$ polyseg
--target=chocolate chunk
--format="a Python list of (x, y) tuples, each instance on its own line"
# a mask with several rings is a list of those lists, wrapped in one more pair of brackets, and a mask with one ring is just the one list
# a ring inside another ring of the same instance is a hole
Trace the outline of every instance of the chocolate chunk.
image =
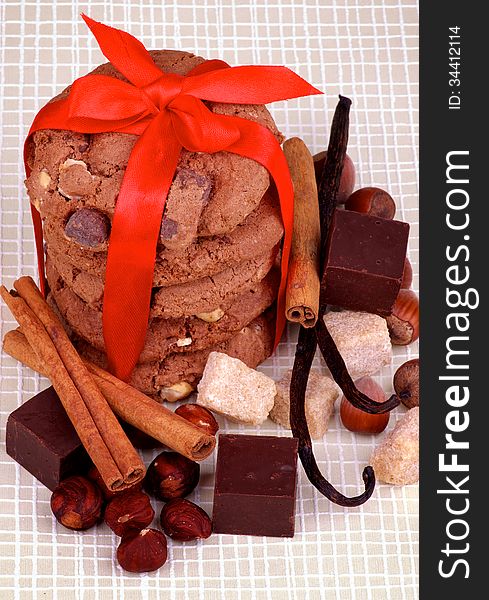
[(373, 313), (383, 316), (389, 315), (399, 292), (402, 280), (409, 232), (409, 224), (344, 210), (336, 210), (331, 223), (325, 269), (325, 277), (326, 303), (351, 310)]
[(206, 204), (209, 198), (212, 186), (212, 182), (208, 177), (189, 168), (180, 168), (177, 173), (173, 183), (174, 186), (184, 190), (190, 188), (194, 190), (198, 189), (200, 193), (202, 203)]
[(228, 435), (220, 434), (219, 441), (214, 496), (213, 519), (213, 532), (220, 533), (279, 537), (294, 537), (295, 500), (297, 472), (297, 456), (298, 440), (294, 438), (267, 436), (237, 435)]
[(89, 142), (89, 136), (87, 136), (87, 140), (83, 142), (78, 145), (78, 152), (83, 153), (87, 151), (89, 147), (90, 143)]
[(94, 248), (103, 244), (108, 240), (110, 228), (110, 221), (104, 214), (95, 209), (81, 208), (72, 214), (67, 221), (65, 228), (65, 235), (73, 241), (85, 247)]
[(212, 186), (211, 180), (205, 176), (187, 168), (181, 168), (177, 172), (169, 193), (161, 228), (160, 237), (162, 243), (168, 248), (174, 250), (185, 249), (195, 240), (202, 211), (208, 200)]
[(89, 468), (90, 460), (53, 387), (49, 387), (26, 402), (9, 415), (6, 428), (6, 450), (8, 454), (42, 483), (52, 491), (61, 480), (72, 475), (83, 473)]
[(167, 217), (162, 220), (160, 236), (162, 241), (166, 243), (173, 238), (176, 234), (178, 230), (178, 224), (173, 220)]

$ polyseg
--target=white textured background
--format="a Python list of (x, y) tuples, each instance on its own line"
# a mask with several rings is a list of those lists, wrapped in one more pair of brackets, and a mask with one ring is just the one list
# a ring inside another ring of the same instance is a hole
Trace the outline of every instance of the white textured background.
[[(417, 182), (418, 9), (416, 0), (268, 0), (203, 0), (171, 2), (160, 0), (88, 1), (0, 0), (1, 53), (0, 94), (1, 281), (8, 285), (20, 274), (35, 274), (34, 250), (27, 199), (23, 187), (22, 144), (34, 114), (50, 97), (103, 60), (80, 17), (80, 12), (132, 32), (150, 48), (177, 48), (238, 64), (285, 64), (326, 92), (325, 96), (277, 104), (270, 107), (279, 127), (288, 136), (301, 135), (314, 153), (324, 149), (338, 92), (353, 98), (350, 153), (357, 167), (358, 184), (385, 187), (398, 202), (398, 218), (411, 222), (410, 256), (415, 272), (414, 286), (417, 290), (418, 239)], [(5, 422), (9, 413), (48, 383), (3, 354), (1, 360), (0, 564), (0, 600), (54, 599), (61, 600), (183, 599), (410, 600), (418, 597), (418, 486), (401, 488), (379, 485), (372, 499), (360, 509), (345, 510), (319, 496), (301, 471), (297, 505), (296, 536), (288, 540), (214, 535), (203, 543), (169, 543), (169, 562), (154, 575), (126, 575), (114, 560), (117, 539), (103, 524), (85, 533), (73, 534), (56, 524), (49, 509), (50, 493), (4, 453)], [(361, 490), (361, 472), (379, 438), (355, 435), (343, 430), (336, 415), (326, 436), (314, 445), (322, 470), (338, 488), (351, 496)], [(277, 379), (292, 363), (294, 331), (262, 369)], [(201, 484), (191, 498), (212, 511), (213, 458), (203, 462)], [(392, 372), (406, 359), (416, 355), (417, 347), (395, 350), (394, 364), (378, 375), (387, 392), (392, 390)], [(14, 325), (7, 310), (2, 306), (2, 334)], [(270, 421), (258, 433), (284, 433)], [(226, 431), (256, 431), (220, 422)], [(389, 429), (402, 410), (392, 415)]]

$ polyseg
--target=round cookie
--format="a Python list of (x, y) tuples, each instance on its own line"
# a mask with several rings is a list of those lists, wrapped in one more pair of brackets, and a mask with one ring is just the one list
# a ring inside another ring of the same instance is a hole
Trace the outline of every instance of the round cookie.
[[(92, 134), (83, 134), (60, 130), (41, 130), (33, 134), (27, 153), (27, 161), (32, 171), (26, 183), (31, 202), (40, 209), (41, 216), (63, 230), (67, 219), (67, 211), (71, 214), (82, 208), (99, 210), (111, 222), (117, 197), (128, 161), (138, 136), (115, 132)], [(229, 233), (256, 208), (269, 185), (269, 175), (265, 168), (253, 160), (227, 152), (219, 152), (212, 154), (194, 153), (182, 149), (175, 180), (168, 198), (168, 210), (170, 214), (165, 213), (163, 221), (168, 218), (178, 227), (185, 229), (185, 235), (211, 236)], [(257, 122), (268, 128), (281, 141), (281, 137), (270, 114), (264, 106), (207, 103), (208, 108), (215, 113), (236, 116)], [(151, 55), (156, 65), (166, 72), (184, 75), (203, 62), (202, 58), (184, 52), (172, 51), (153, 51)], [(92, 72), (125, 80), (109, 62)], [(94, 253), (106, 250), (106, 239), (86, 248)], [(200, 191), (198, 202), (187, 190), (189, 185)], [(68, 89), (53, 100), (67, 95)], [(174, 209), (182, 206), (186, 207), (183, 212)], [(168, 238), (162, 230), (162, 241)], [(186, 183), (182, 184), (181, 173)]]
[[(225, 311), (218, 307), (214, 311), (197, 316), (175, 319), (152, 319), (149, 323), (144, 347), (139, 359), (140, 363), (161, 360), (170, 353), (181, 352), (192, 352), (216, 345), (230, 338), (256, 318), (275, 301), (280, 278), (279, 270), (275, 267), (264, 279), (237, 297)], [(51, 296), (63, 321), (68, 323), (72, 332), (98, 350), (104, 351), (102, 313), (92, 308), (82, 300), (59, 278), (51, 287)]]
[[(160, 246), (156, 260), (153, 283), (154, 287), (163, 287), (191, 281), (220, 272), (225, 268), (234, 266), (263, 254), (277, 245), (283, 234), (283, 228), (278, 201), (276, 194), (267, 193), (257, 208), (231, 234), (198, 239), (182, 252), (176, 252)], [(63, 231), (49, 222), (44, 222), (44, 233), (47, 244), (49, 258), (67, 283), (78, 295), (91, 304), (101, 301), (103, 293), (107, 252), (88, 252), (75, 243), (66, 238)]]
[[(230, 339), (213, 347), (194, 352), (171, 354), (163, 360), (136, 365), (130, 380), (132, 385), (147, 394), (162, 399), (180, 399), (189, 394), (196, 386), (202, 375), (209, 354), (213, 351), (223, 352), (233, 357), (238, 358), (252, 368), (257, 366), (271, 355), (273, 348), (275, 325), (275, 310), (271, 309), (253, 321)], [(107, 364), (105, 355), (96, 350), (84, 341), (74, 340), (81, 355), (102, 367), (107, 369)]]
[[(271, 269), (276, 261), (278, 247), (263, 256), (250, 260), (211, 276), (202, 278), (191, 282), (163, 288), (154, 288), (150, 312), (150, 318), (158, 317), (166, 319), (184, 317), (201, 313), (211, 312), (218, 308), (227, 309), (236, 299), (241, 294), (263, 279)], [(48, 283), (51, 289), (55, 289), (64, 284), (51, 261), (48, 253), (46, 264), (46, 274)], [(102, 311), (102, 301), (91, 303), (92, 308)]]
[(168, 287), (160, 288), (154, 294), (152, 304), (152, 314), (163, 318), (180, 317), (213, 311), (219, 307), (225, 309), (241, 294), (266, 276), (276, 262), (278, 251), (278, 246), (265, 255), (245, 262), (216, 274), (191, 282)]

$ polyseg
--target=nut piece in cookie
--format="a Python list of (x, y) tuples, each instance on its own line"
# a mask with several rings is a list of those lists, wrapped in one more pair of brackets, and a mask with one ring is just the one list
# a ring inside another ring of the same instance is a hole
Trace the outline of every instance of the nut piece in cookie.
[(97, 178), (90, 173), (85, 162), (80, 160), (76, 160), (69, 158), (60, 166), (59, 173), (58, 192), (68, 200), (74, 199), (75, 200), (94, 193), (96, 189)]
[(39, 174), (39, 185), (44, 189), (48, 189), (51, 182), (51, 178), (49, 174), (46, 170), (42, 170)]
[[(310, 434), (312, 439), (317, 439), (322, 437), (326, 432), (328, 428), (328, 423), (334, 409), (334, 405), (339, 395), (338, 388), (332, 379), (328, 376), (324, 376), (316, 372), (312, 371), (310, 374), (307, 386), (305, 404), (306, 418)], [(271, 420), (287, 429), (291, 429), (289, 413), (290, 413), (290, 384), (292, 371), (288, 370), (284, 375), (281, 380), (277, 382), (277, 393), (274, 406), (270, 413)]]
[(276, 393), (276, 385), (272, 379), (250, 368), (240, 360), (219, 352), (210, 352), (201, 381), (198, 385), (198, 393), (197, 404), (224, 415), (235, 421), (257, 425), (265, 420), (273, 406)]
[(69, 218), (65, 226), (64, 232), (67, 238), (76, 243), (89, 248), (97, 248), (106, 242), (109, 239), (110, 225), (109, 219), (102, 213), (96, 209), (82, 208), (73, 213)]
[(183, 337), (185, 338), (181, 338), (176, 341), (176, 346), (179, 347), (186, 347), (191, 345), (192, 343), (192, 338), (190, 337)]
[(169, 193), (164, 216), (162, 220), (160, 235), (161, 242), (170, 250), (182, 250), (187, 248), (197, 236), (198, 225), (202, 211), (208, 200), (212, 186), (211, 179), (188, 168), (181, 168), (177, 172)]
[(185, 381), (180, 381), (168, 387), (163, 387), (160, 391), (160, 395), (161, 399), (170, 402), (175, 402), (183, 399), (189, 396), (194, 390), (191, 384)]
[(199, 319), (205, 322), (209, 323), (213, 323), (217, 322), (224, 317), (225, 313), (220, 307), (214, 310), (209, 312), (196, 313), (198, 314), (194, 315)]

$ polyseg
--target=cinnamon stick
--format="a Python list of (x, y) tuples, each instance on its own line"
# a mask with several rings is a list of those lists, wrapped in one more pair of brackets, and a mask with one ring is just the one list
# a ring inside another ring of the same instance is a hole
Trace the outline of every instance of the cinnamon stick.
[(11, 295), (5, 287), (1, 285), (0, 290), (1, 296), (22, 328), (26, 339), (35, 352), (60, 399), (81, 441), (105, 482), (108, 488), (114, 490), (119, 488), (124, 484), (124, 479), (111, 454), (101, 437), (92, 417), (81, 396), (69, 375), (50, 337), (40, 321), (22, 298)]
[[(121, 381), (99, 367), (87, 360), (83, 359), (84, 363), (92, 375), (96, 383), (114, 412), (125, 421), (158, 440), (168, 447), (192, 460), (198, 461), (202, 460), (211, 454), (215, 447), (216, 441), (214, 436), (207, 435), (197, 427), (134, 388), (128, 384)], [(41, 374), (47, 376), (45, 367), (30, 346), (25, 336), (18, 330), (14, 330), (7, 333), (4, 338), (3, 348), (6, 353)]]
[(139, 455), (127, 437), (120, 424), (71, 342), (59, 320), (53, 311), (45, 301), (31, 277), (22, 277), (13, 283), (15, 289), (41, 321), (49, 335), (70, 377), (80, 394), (93, 419), (102, 439), (109, 450), (123, 477), (124, 483), (128, 485), (143, 479), (145, 468)]
[(293, 235), (286, 292), (286, 317), (289, 321), (299, 323), (307, 328), (314, 327), (318, 316), (320, 287), (319, 268), (320, 238), (320, 222), (318, 202), (318, 197), (313, 158), (304, 142), (296, 137), (286, 141), (282, 147), (287, 160), (291, 177), (294, 187), (294, 220)]

